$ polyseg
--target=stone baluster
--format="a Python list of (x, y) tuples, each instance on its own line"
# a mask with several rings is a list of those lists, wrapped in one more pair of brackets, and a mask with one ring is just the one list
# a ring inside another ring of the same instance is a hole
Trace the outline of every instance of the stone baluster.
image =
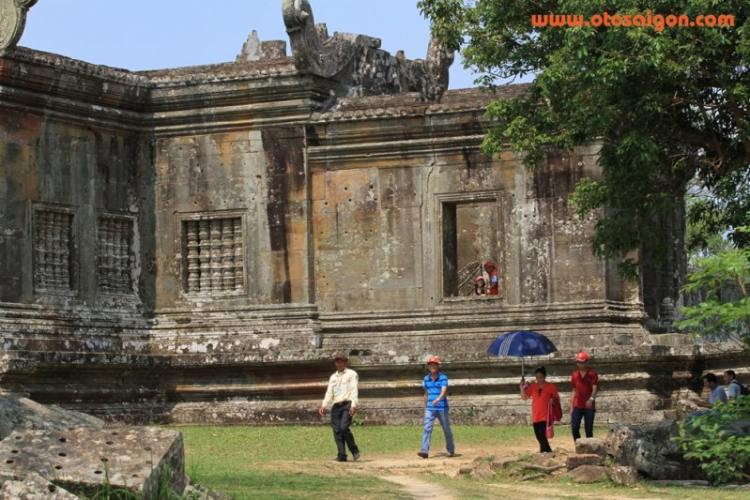
[(127, 223), (125, 220), (113, 221), (116, 232), (115, 230), (116, 239), (116, 260), (117, 264), (116, 268), (115, 279), (117, 284), (116, 289), (121, 292), (128, 290), (128, 277), (127, 273), (128, 269), (127, 265), (128, 251), (128, 244), (126, 231)]
[(62, 244), (63, 235), (62, 224), (63, 226), (62, 214), (58, 213), (52, 213), (52, 236), (50, 239), (50, 246), (52, 257), (52, 272), (51, 281), (54, 288), (62, 288), (64, 282), (64, 278), (62, 270), (63, 265)]
[(71, 289), (71, 257), (70, 253), (72, 216), (69, 214), (60, 214), (61, 229), (60, 250), (60, 287), (66, 289)]
[(229, 291), (234, 290), (235, 286), (234, 282), (235, 278), (234, 273), (234, 226), (233, 219), (222, 219), (222, 290)]
[(200, 291), (200, 281), (201, 271), (199, 249), (199, 238), (198, 221), (186, 221), (187, 253), (187, 292), (191, 293)]
[(222, 239), (221, 220), (215, 219), (211, 221), (210, 227), (211, 261), (211, 287), (212, 291), (218, 291), (222, 290)]
[(239, 217), (233, 220), (234, 227), (233, 234), (234, 242), (233, 249), (234, 255), (233, 262), (235, 278), (234, 279), (234, 285), (236, 290), (242, 290), (244, 287), (244, 275), (243, 242), (242, 219)]
[(211, 268), (209, 226), (209, 220), (201, 220), (199, 223), (199, 246), (200, 268), (200, 291), (205, 292), (210, 291), (211, 287)]
[(49, 221), (46, 213), (39, 211), (36, 213), (35, 228), (35, 243), (34, 241), (36, 262), (35, 263), (35, 284), (37, 288), (44, 288), (48, 286), (47, 280), (49, 263), (48, 260), (48, 254), (46, 249), (47, 241), (46, 237), (49, 233)]
[(107, 233), (109, 232), (108, 219), (100, 217), (98, 226), (99, 228), (97, 251), (98, 263), (98, 283), (101, 290), (106, 291), (109, 289), (108, 248), (108, 240)]

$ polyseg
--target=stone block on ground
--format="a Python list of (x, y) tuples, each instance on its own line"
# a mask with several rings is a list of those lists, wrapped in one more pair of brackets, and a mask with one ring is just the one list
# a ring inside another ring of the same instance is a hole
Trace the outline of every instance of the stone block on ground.
[(124, 427), (100, 429), (83, 428), (70, 430), (16, 431), (0, 443), (0, 458), (5, 462), (5, 466), (19, 476), (24, 476), (27, 471), (35, 471), (45, 479), (73, 492), (94, 495), (107, 480), (113, 489), (139, 493), (144, 500), (156, 498), (160, 481), (168, 481), (171, 489), (180, 495), (185, 487), (183, 438), (179, 432), (155, 427)]
[(711, 488), (710, 482), (705, 480), (655, 480), (653, 481), (649, 481), (648, 484), (659, 486), (675, 487), (694, 488)]
[(79, 497), (60, 487), (48, 481), (37, 474), (33, 473), (29, 473), (22, 479), (9, 481), (5, 481), (0, 484), (0, 499), (27, 500), (78, 500)]
[(633, 467), (625, 466), (614, 466), (609, 469), (609, 478), (615, 483), (619, 485), (629, 486), (638, 483), (638, 473)]
[(607, 450), (617, 464), (633, 467), (640, 473), (651, 479), (660, 480), (679, 480), (690, 479), (689, 468), (682, 455), (677, 449), (677, 444), (671, 439), (679, 434), (679, 428), (675, 421), (664, 421), (639, 425), (616, 425), (612, 427), (607, 437)]
[(575, 449), (577, 454), (595, 454), (604, 457), (607, 455), (607, 445), (604, 440), (597, 438), (580, 438), (575, 443)]
[(574, 482), (581, 483), (592, 483), (604, 481), (608, 478), (607, 470), (604, 466), (585, 465), (569, 471), (568, 475)]
[(556, 454), (552, 453), (537, 453), (532, 456), (531, 463), (534, 465), (544, 468), (549, 469), (553, 468), (564, 467), (565, 463), (564, 458), (558, 459)]
[(198, 498), (201, 500), (232, 500), (231, 497), (223, 493), (209, 489), (201, 485), (189, 485), (184, 492), (185, 497), (190, 498)]
[(604, 458), (597, 454), (580, 454), (572, 454), (567, 456), (566, 465), (567, 469), (570, 470), (586, 465), (603, 465)]
[(96, 428), (100, 429), (104, 427), (104, 420), (82, 413), (63, 409), (54, 405), (43, 405), (27, 398), (15, 396), (11, 394), (0, 394), (0, 440), (8, 436), (15, 430), (66, 430), (72, 428)]
[(475, 470), (471, 473), (472, 477), (480, 479), (489, 479), (493, 478), (496, 474), (495, 469), (494, 471), (489, 462), (484, 462), (474, 469)]
[(493, 458), (489, 463), (493, 470), (505, 469), (511, 464), (519, 461), (518, 457), (501, 457), (497, 458)]

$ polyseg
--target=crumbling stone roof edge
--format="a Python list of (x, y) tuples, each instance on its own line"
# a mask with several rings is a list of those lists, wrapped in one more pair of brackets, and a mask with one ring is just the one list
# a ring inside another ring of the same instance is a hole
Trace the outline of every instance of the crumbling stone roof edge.
[(361, 120), (383, 117), (384, 118), (432, 115), (461, 112), (483, 111), (490, 102), (503, 97), (510, 98), (520, 96), (527, 91), (531, 84), (527, 83), (511, 84), (499, 87), (494, 92), (479, 88), (460, 89), (447, 91), (440, 102), (431, 102), (422, 100), (421, 95), (415, 92), (361, 97), (345, 98), (340, 100), (332, 107), (326, 111), (313, 115), (312, 120), (316, 122), (327, 122)]
[(177, 86), (189, 83), (206, 83), (278, 76), (302, 76), (295, 67), (291, 58), (287, 57), (269, 61), (231, 62), (163, 69), (136, 71), (96, 64), (56, 54), (23, 47), (17, 47), (4, 53), (1, 57), (51, 67), (57, 71), (64, 70), (105, 80), (147, 87)]

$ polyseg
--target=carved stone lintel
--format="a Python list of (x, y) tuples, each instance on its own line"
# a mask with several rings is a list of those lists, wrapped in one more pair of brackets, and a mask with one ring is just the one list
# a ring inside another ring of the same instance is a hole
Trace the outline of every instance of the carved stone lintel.
[(290, 40), (295, 65), (300, 72), (332, 79), (349, 87), (349, 95), (371, 95), (407, 92), (420, 92), (425, 100), (439, 100), (448, 85), (448, 71), (454, 59), (453, 52), (448, 51), (437, 39), (431, 40), (426, 60), (408, 61), (401, 52), (395, 57), (380, 48), (381, 40), (364, 35), (337, 33), (330, 37), (324, 24), (316, 25), (309, 0), (283, 0), (283, 17)]
[(39, 0), (0, 0), (0, 52), (15, 46), (20, 39), (25, 26), (27, 11)]

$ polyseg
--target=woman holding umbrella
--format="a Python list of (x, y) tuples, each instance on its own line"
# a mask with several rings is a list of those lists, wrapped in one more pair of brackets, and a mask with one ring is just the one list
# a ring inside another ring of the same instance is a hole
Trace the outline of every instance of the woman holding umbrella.
[(527, 384), (522, 377), (520, 385), (520, 395), (523, 400), (532, 399), (532, 420), (535, 435), (540, 445), (540, 452), (544, 453), (548, 452), (552, 452), (546, 433), (547, 424), (550, 414), (551, 405), (555, 404), (559, 404), (559, 394), (556, 386), (552, 383), (546, 382), (547, 373), (545, 367), (540, 367), (535, 370), (535, 383)]

